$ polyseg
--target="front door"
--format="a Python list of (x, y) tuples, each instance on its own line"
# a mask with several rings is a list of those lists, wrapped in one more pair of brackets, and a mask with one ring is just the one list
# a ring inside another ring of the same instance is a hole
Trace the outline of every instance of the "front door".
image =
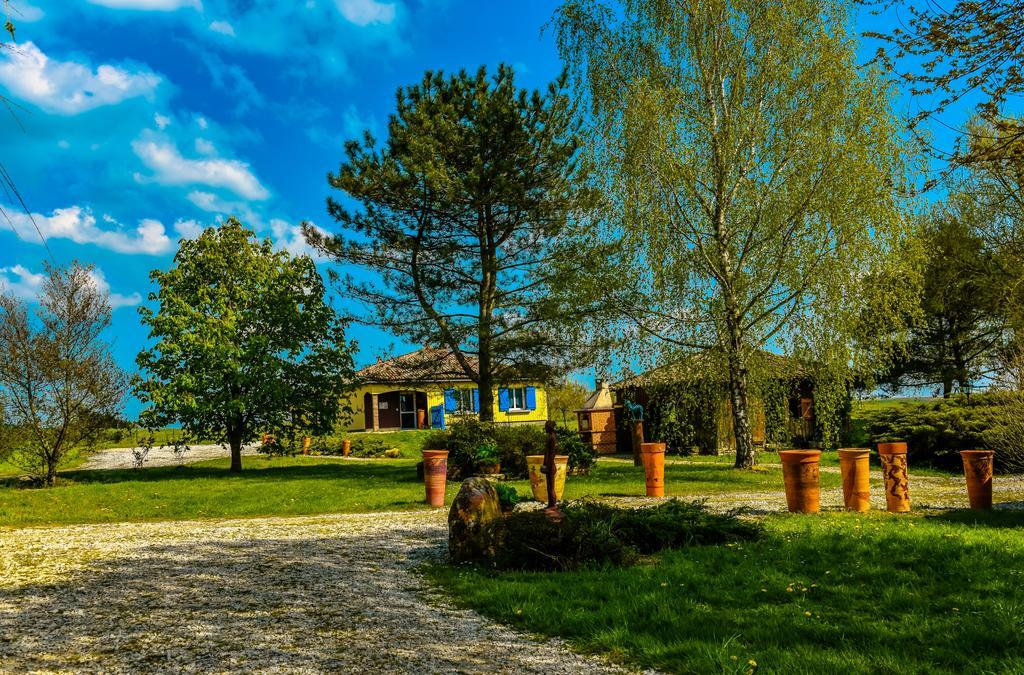
[(417, 429), (417, 417), (415, 399), (415, 393), (410, 392), (400, 393), (400, 402), (401, 424), (401, 429)]

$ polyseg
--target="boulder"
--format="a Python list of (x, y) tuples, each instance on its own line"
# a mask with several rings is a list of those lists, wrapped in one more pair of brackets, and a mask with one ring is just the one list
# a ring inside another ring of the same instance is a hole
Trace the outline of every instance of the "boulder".
[(449, 552), (453, 562), (490, 559), (496, 554), (498, 529), (490, 525), (502, 517), (498, 494), (490, 481), (481, 477), (471, 477), (463, 482), (453, 502), (448, 516), (449, 534)]

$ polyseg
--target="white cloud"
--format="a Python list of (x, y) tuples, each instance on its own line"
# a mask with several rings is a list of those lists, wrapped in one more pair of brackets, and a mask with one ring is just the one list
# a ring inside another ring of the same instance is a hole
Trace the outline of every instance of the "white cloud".
[(92, 4), (114, 9), (124, 9), (148, 11), (172, 11), (186, 7), (194, 7), (198, 9), (202, 7), (200, 0), (86, 0)]
[(57, 61), (50, 58), (29, 40), (9, 50), (4, 50), (0, 62), (0, 84), (6, 87), (13, 96), (37, 105), (45, 111), (63, 115), (72, 115), (103, 106), (116, 104), (128, 99), (138, 97), (152, 98), (162, 78), (143, 66), (132, 69), (103, 64), (93, 70), (91, 66), (71, 61)]
[(196, 239), (201, 235), (205, 228), (203, 225), (194, 220), (180, 220), (175, 223), (174, 228), (179, 237), (186, 239)]
[(48, 216), (36, 213), (30, 216), (15, 209), (5, 208), (17, 231), (26, 241), (39, 242), (34, 236), (36, 226), (46, 239), (67, 239), (79, 244), (91, 244), (125, 254), (162, 255), (172, 250), (174, 244), (166, 234), (164, 226), (158, 221), (151, 219), (143, 219), (134, 230), (126, 230), (110, 217), (104, 217), (105, 221), (114, 225), (114, 229), (105, 229), (99, 226), (95, 217), (90, 211), (79, 206), (73, 206), (66, 208), (56, 209)]
[[(316, 260), (324, 259), (322, 255), (316, 250), (309, 246), (302, 232), (301, 226), (292, 224), (286, 220), (275, 218), (270, 221), (270, 227), (275, 246), (279, 249), (284, 250), (293, 255), (306, 255)], [(312, 227), (326, 236), (327, 232), (311, 223)]]
[(195, 148), (198, 153), (206, 155), (216, 155), (216, 149), (213, 143), (205, 139), (197, 138), (195, 141)]
[(232, 25), (225, 21), (214, 21), (209, 24), (209, 28), (211, 31), (232, 37), (235, 37), (236, 33)]
[(227, 189), (247, 199), (265, 200), (271, 195), (251, 171), (249, 164), (238, 160), (215, 158), (193, 159), (184, 157), (172, 142), (162, 139), (139, 139), (133, 142), (132, 146), (135, 153), (149, 169), (153, 170), (153, 176), (135, 175), (138, 182), (151, 181), (167, 185), (201, 185)]
[[(21, 299), (32, 302), (36, 302), (47, 278), (46, 274), (33, 272), (21, 265), (0, 268), (0, 289)], [(111, 292), (110, 286), (101, 269), (95, 267), (90, 275), (91, 281), (100, 292), (107, 295), (112, 310), (122, 307), (138, 305), (142, 300), (141, 294), (137, 292), (127, 295)]]
[(167, 116), (156, 113), (154, 116), (154, 122), (159, 129), (162, 130), (166, 129), (171, 123), (171, 117)]
[(396, 4), (379, 2), (375, 0), (336, 0), (337, 8), (349, 22), (359, 26), (366, 26), (372, 24), (389, 24), (396, 18)]

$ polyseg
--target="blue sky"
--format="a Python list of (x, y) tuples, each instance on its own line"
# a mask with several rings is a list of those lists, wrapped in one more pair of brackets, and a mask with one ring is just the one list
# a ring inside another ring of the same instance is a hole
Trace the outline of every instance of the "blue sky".
[[(169, 266), (179, 238), (193, 236), (202, 228), (232, 213), (283, 248), (297, 252), (306, 250), (297, 226), (305, 219), (331, 230), (325, 210), (326, 173), (337, 168), (344, 141), (369, 128), (381, 136), (397, 87), (418, 81), (426, 69), (453, 70), (507, 62), (516, 66), (522, 86), (542, 87), (562, 69), (550, 34), (540, 33), (558, 3), (544, 0), (514, 2), (443, 0), (14, 0), (18, 44), (0, 54), (0, 92), (15, 103), (14, 113), (0, 116), (1, 160), (15, 180), (59, 264), (75, 259), (94, 264), (101, 284), (108, 285), (115, 310), (111, 337), (118, 360), (128, 369), (146, 338), (135, 309), (149, 291), (148, 271)], [(0, 284), (28, 297), (38, 288), (45, 253), (29, 220), (0, 192), (15, 228), (0, 222)], [(360, 342), (359, 364), (367, 363), (395, 341), (372, 329), (353, 327), (352, 336)]]

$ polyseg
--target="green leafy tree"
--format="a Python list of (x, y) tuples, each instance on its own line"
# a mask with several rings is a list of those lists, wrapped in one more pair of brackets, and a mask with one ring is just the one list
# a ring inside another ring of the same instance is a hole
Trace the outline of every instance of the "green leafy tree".
[[(755, 461), (750, 412), (751, 359), (758, 349), (786, 348), (816, 367), (818, 419), (834, 421), (825, 442), (834, 441), (851, 370), (871, 359), (885, 358), (894, 350), (865, 331), (861, 307), (872, 302), (875, 322), (896, 322), (914, 298), (912, 273), (886, 289), (863, 283), (904, 236), (906, 225), (893, 195), (905, 169), (896, 123), (890, 113), (890, 92), (876, 72), (858, 68), (845, 3), (812, 0), (732, 1), (682, 0), (575, 1), (564, 4), (555, 18), (559, 45), (581, 96), (590, 106), (595, 157), (609, 206), (604, 222), (581, 233), (580, 243), (615, 239), (623, 245), (600, 292), (613, 295), (638, 356), (652, 352), (651, 343), (675, 353), (707, 352), (727, 383), (737, 450), (736, 467), (751, 467)], [(885, 266), (900, 266), (906, 262), (893, 258)]]
[(139, 417), (151, 429), (179, 421), (191, 438), (211, 438), (230, 445), (232, 472), (241, 471), (241, 448), (261, 431), (289, 436), (297, 427), (314, 434), (330, 432), (338, 419), (351, 413), (342, 403), (354, 384), (353, 344), (345, 341), (344, 324), (325, 300), (325, 286), (311, 258), (274, 250), (270, 240), (261, 241), (233, 217), (220, 226), (208, 228), (194, 241), (183, 240), (170, 270), (151, 272), (151, 278), (160, 288), (148, 298), (159, 306), (139, 309), (154, 345), (138, 354), (137, 362), (145, 376), (136, 383), (137, 396), (148, 406)]
[(53, 485), (59, 468), (72, 453), (94, 447), (120, 411), (127, 388), (127, 379), (112, 357), (102, 334), (110, 326), (111, 310), (106, 294), (99, 289), (91, 267), (73, 264), (67, 268), (48, 267), (37, 310), (33, 314), (24, 302), (9, 294), (0, 294), (0, 457), (8, 456), (11, 461), (47, 485)]
[(1004, 292), (1009, 280), (991, 248), (987, 246), (979, 231), (988, 215), (965, 195), (954, 195), (948, 203), (935, 206), (924, 218), (919, 233), (926, 256), (921, 303), (922, 315), (911, 331), (906, 353), (887, 377), (888, 384), (896, 388), (940, 385), (943, 396), (948, 398), (956, 388), (969, 392), (974, 383), (994, 373), (1008, 336), (1008, 327)]
[(346, 145), (346, 159), (328, 182), (360, 206), (353, 211), (331, 198), (328, 210), (343, 230), (336, 237), (325, 237), (309, 226), (304, 230), (310, 242), (343, 264), (357, 265), (374, 274), (370, 280), (345, 277), (345, 293), (366, 308), (353, 319), (380, 326), (410, 342), (447, 347), (468, 377), (479, 385), (481, 419), (493, 418), (492, 385), (516, 375), (546, 380), (564, 365), (572, 346), (560, 331), (550, 329), (552, 320), (569, 318), (552, 311), (547, 299), (567, 267), (551, 264), (566, 252), (559, 245), (568, 220), (586, 213), (594, 199), (580, 164), (577, 126), (561, 78), (544, 93), (517, 89), (512, 68), (502, 65), (491, 78), (482, 67), (474, 76), (463, 71), (453, 76), (428, 71), (421, 83), (398, 91), (396, 112), (389, 121), (387, 142), (380, 147), (370, 135)]
[(560, 415), (563, 426), (568, 427), (570, 417), (584, 405), (589, 393), (586, 387), (573, 380), (564, 379), (546, 388), (548, 409), (551, 413)]

